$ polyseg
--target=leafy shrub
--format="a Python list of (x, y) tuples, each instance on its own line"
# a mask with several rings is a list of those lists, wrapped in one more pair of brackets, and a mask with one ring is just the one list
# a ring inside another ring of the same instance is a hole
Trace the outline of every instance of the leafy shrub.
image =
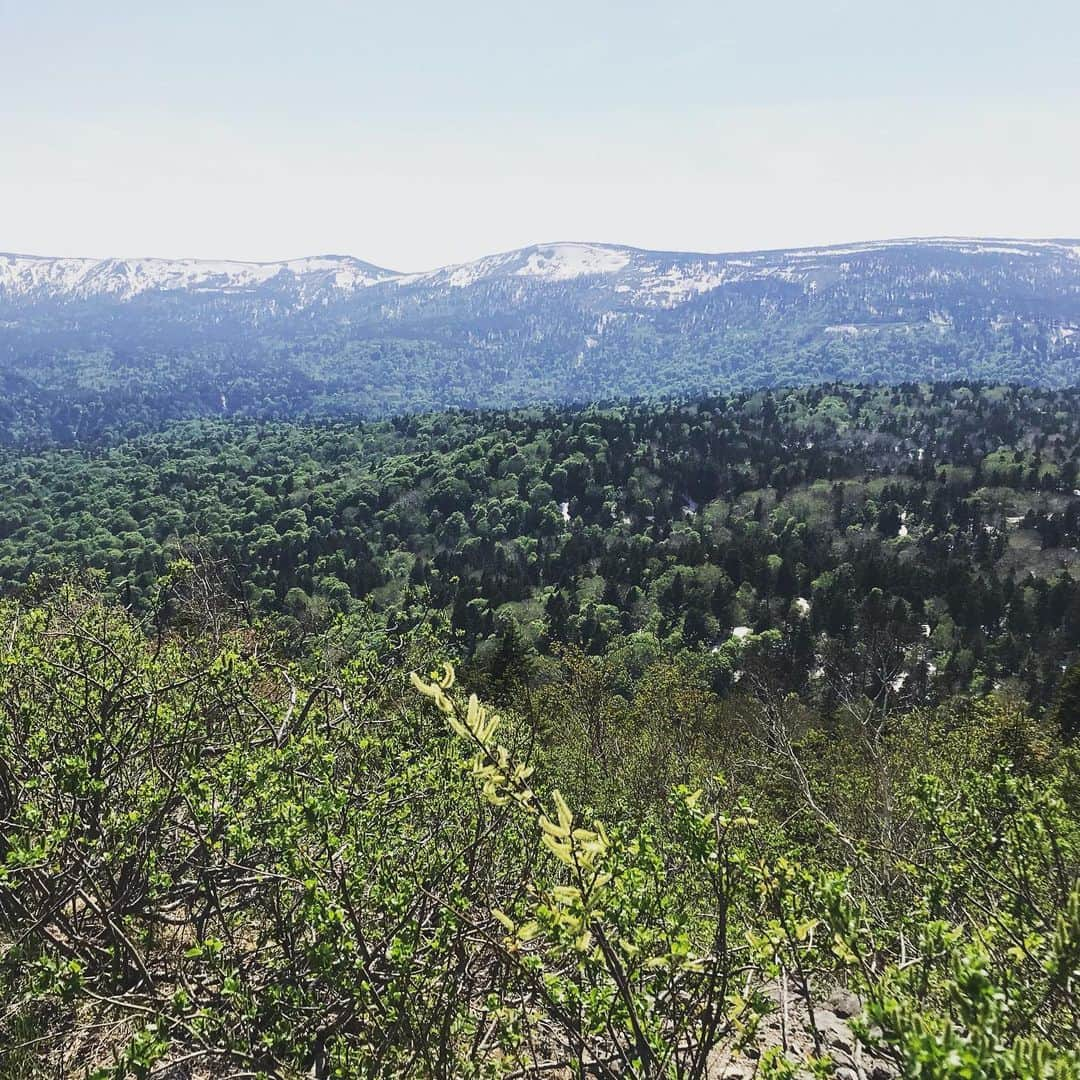
[(552, 754), (538, 753), (526, 710), (511, 702), (501, 723), (474, 697), (457, 697), (449, 664), (413, 682), (437, 707), (425, 707), (404, 673), (429, 668), (440, 647), (427, 629), (336, 628), (290, 660), (262, 630), (215, 616), (212, 627), (147, 625), (88, 591), (69, 587), (33, 605), (5, 604), (0, 618), (0, 1075), (185, 1076), (445, 1077), (542, 1075), (559, 1067), (579, 1076), (700, 1077), (725, 1053), (758, 1053), (758, 1076), (789, 1076), (800, 1065), (827, 1073), (832, 1047), (819, 1029), (762, 1051), (773, 989), (810, 1005), (838, 984), (861, 996), (860, 1038), (867, 1053), (904, 1076), (1060, 1078), (1077, 1075), (1078, 845), (1072, 758), (1048, 748), (1037, 770), (974, 762), (957, 775), (927, 767), (893, 790), (905, 828), (889, 833), (821, 822), (819, 846), (776, 817), (783, 798), (792, 821), (804, 813), (797, 788), (708, 776), (632, 813), (586, 813), (544, 781)]

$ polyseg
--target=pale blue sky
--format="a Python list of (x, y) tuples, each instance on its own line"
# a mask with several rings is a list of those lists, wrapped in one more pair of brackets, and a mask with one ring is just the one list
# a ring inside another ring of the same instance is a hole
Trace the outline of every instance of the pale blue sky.
[(623, 3), (606, 2), (298, 3), (0, 0), (0, 250), (55, 254), (200, 256), (267, 259), (340, 251), (399, 269), (420, 269), (538, 241), (574, 239), (717, 251), (935, 233), (1080, 237), (1080, 5), (1074, 0), (861, 0)]

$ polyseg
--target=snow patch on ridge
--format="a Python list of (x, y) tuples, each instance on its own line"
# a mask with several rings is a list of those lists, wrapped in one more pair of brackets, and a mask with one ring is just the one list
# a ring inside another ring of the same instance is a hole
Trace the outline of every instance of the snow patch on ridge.
[(628, 267), (631, 262), (630, 253), (623, 249), (580, 243), (558, 243), (538, 246), (489, 256), (471, 262), (447, 266), (431, 272), (417, 275), (399, 276), (398, 284), (416, 284), (460, 288), (466, 288), (487, 280), (501, 277), (553, 281), (566, 281), (590, 275), (615, 273)]
[(223, 260), (139, 258), (125, 259), (53, 258), (16, 255), (0, 255), (0, 292), (10, 297), (43, 294), (83, 299), (93, 296), (110, 296), (116, 299), (129, 299), (141, 293), (180, 290), (195, 292), (232, 292), (255, 288), (281, 276), (294, 278), (301, 286), (313, 284), (351, 291), (393, 278), (395, 274), (348, 257), (314, 257), (267, 263), (251, 263)]
[(525, 264), (515, 271), (516, 276), (538, 277), (548, 280), (568, 280), (583, 276), (612, 273), (625, 269), (630, 264), (630, 255), (624, 250), (584, 244), (565, 243), (540, 247), (530, 253)]

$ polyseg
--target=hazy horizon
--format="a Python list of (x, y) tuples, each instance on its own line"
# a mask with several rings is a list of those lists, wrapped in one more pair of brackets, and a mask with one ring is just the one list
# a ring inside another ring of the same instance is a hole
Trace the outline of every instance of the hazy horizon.
[(736, 252), (933, 236), (1060, 238), (1080, 235), (1080, 141), (1070, 137), (1080, 116), (1079, 9), (1060, 0), (1034, 0), (1021, 11), (1006, 3), (911, 4), (890, 12), (843, 0), (807, 8), (785, 0), (753, 12), (692, 1), (661, 11), (641, 3), (531, 6), (477, 2), (452, 10), (426, 2), (395, 12), (323, 0), (299, 9), (284, 3), (154, 7), (121, 0), (103, 11), (59, 0), (29, 6), (0, 0), (7, 48), (0, 83), (8, 107), (0, 121), (0, 196), (9, 208), (0, 250), (45, 256), (190, 258), (269, 262), (333, 251), (408, 273), (539, 243), (590, 241), (669, 251)]

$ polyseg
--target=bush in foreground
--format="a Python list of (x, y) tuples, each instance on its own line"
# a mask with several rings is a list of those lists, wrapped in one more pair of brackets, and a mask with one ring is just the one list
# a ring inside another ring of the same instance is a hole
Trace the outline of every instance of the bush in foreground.
[[(545, 783), (554, 751), (532, 754), (533, 728), (511, 704), (502, 724), (474, 698), (456, 694), (449, 664), (427, 673), (439, 647), (425, 631), (396, 635), (375, 624), (285, 663), (265, 636), (244, 626), (151, 635), (127, 613), (72, 588), (34, 606), (5, 605), (0, 620), (0, 1077), (345, 1076), (708, 1076), (729, 1059), (750, 1062), (760, 1076), (790, 1076), (800, 1066), (827, 1076), (837, 1055), (821, 1031), (785, 1031), (768, 1051), (762, 1028), (777, 996), (784, 1029), (789, 997), (813, 1002), (838, 985), (860, 995), (864, 1012), (855, 1025), (869, 1060), (906, 1077), (1075, 1077), (1080, 1064), (1075, 1048), (1080, 931), (1075, 784), (1066, 752), (1032, 772), (1006, 760), (958, 774), (922, 772), (891, 788), (890, 810), (904, 828), (852, 831), (807, 815), (792, 793), (789, 827), (760, 812), (773, 789), (707, 773), (633, 815), (589, 812)], [(820, 823), (820, 851), (806, 839), (806, 820)]]

